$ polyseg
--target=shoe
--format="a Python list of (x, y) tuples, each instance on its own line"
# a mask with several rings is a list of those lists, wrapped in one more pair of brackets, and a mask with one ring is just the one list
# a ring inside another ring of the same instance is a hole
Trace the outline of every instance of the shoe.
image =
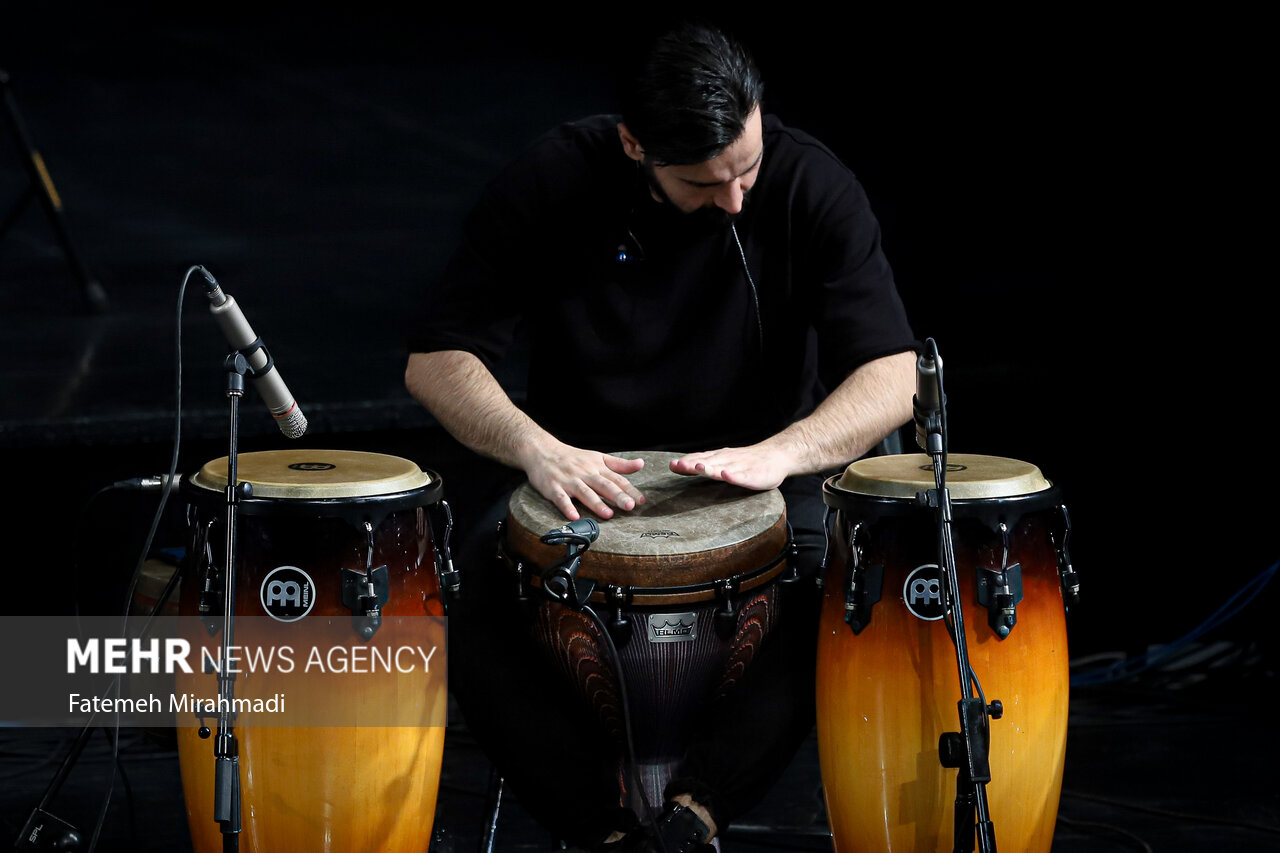
[(669, 803), (654, 827), (645, 827), (624, 837), (613, 845), (607, 845), (602, 849), (610, 853), (717, 853), (716, 848), (706, 841), (710, 835), (710, 828), (689, 808), (673, 803)]

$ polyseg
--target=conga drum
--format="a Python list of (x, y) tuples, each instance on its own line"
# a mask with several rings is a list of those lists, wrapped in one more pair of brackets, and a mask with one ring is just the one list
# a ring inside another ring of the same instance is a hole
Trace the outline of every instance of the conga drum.
[[(289, 450), (238, 454), (237, 480), (252, 489), (238, 504), (233, 641), (237, 656), (234, 696), (241, 704), (231, 722), (239, 744), (242, 826), (241, 849), (261, 853), (295, 850), (422, 852), (430, 843), (443, 749), (446, 695), (443, 603), (440, 590), (441, 554), (448, 541), (436, 537), (442, 485), (439, 477), (405, 459), (381, 454), (332, 450)], [(217, 728), (218, 713), (195, 699), (219, 695), (210, 664), (221, 660), (228, 470), (226, 457), (209, 462), (183, 482), (191, 538), (182, 582), (181, 625), (205, 666), (178, 676), (177, 691), (199, 709), (177, 712), (180, 770), (195, 853), (223, 850), (219, 826), (214, 820), (215, 738), (201, 739), (197, 727)]]
[[(956, 653), (941, 606), (937, 511), (919, 503), (916, 494), (935, 488), (932, 460), (924, 454), (879, 456), (858, 461), (824, 483), (824, 501), (835, 513), (818, 643), (817, 696), (819, 759), (836, 851), (952, 851), (958, 771), (941, 766), (939, 739), (945, 732), (959, 732), (960, 678)], [(970, 664), (988, 703), (1002, 702), (1004, 716), (990, 722), (990, 780), (985, 789), (999, 849), (1029, 853), (1051, 849), (1063, 771), (1067, 725), (1069, 670), (1063, 580), (1071, 571), (1066, 549), (1067, 515), (1058, 491), (1033, 464), (999, 457), (949, 454), (946, 482), (953, 502), (952, 534)]]
[[(542, 541), (567, 523), (558, 510), (526, 483), (513, 493), (499, 537), (499, 556), (516, 574), (521, 595), (529, 601), (533, 639), (566, 676), (567, 689), (576, 690), (618, 745), (619, 775), (625, 773), (625, 737), (629, 714), (635, 762), (650, 807), (660, 807), (665, 786), (688, 747), (696, 714), (735, 685), (776, 620), (779, 606), (778, 582), (790, 565), (790, 537), (783, 498), (777, 490), (756, 492), (709, 479), (676, 475), (668, 468), (676, 453), (616, 453), (624, 458), (644, 457), (645, 467), (628, 477), (647, 498), (635, 509), (598, 522), (598, 538), (582, 551), (574, 590), (561, 587), (548, 594), (548, 584), (569, 553), (567, 545)], [(633, 797), (622, 804), (637, 810), (644, 806), (630, 784)]]

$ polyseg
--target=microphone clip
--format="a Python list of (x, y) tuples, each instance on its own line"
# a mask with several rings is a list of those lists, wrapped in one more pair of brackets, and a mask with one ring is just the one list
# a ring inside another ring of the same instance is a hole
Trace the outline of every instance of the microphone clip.
[[(227, 363), (227, 370), (252, 379), (267, 375), (274, 367), (274, 358), (262, 341), (261, 337), (257, 337), (243, 348), (233, 350), (229, 353)], [(261, 367), (255, 368), (252, 363), (252, 356), (260, 350), (266, 362)]]
[(595, 588), (595, 581), (589, 578), (578, 578), (577, 574), (581, 566), (582, 555), (599, 536), (599, 525), (592, 519), (581, 519), (550, 531), (540, 537), (540, 542), (550, 545), (565, 544), (566, 550), (564, 558), (547, 568), (541, 575), (543, 589), (552, 599), (568, 606), (576, 611), (583, 610)]

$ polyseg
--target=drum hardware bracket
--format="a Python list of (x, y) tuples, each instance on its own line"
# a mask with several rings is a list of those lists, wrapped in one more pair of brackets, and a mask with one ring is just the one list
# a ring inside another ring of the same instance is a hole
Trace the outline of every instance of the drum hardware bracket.
[(980, 605), (988, 609), (988, 624), (1000, 639), (1006, 638), (1015, 626), (1017, 619), (1016, 607), (1023, 599), (1023, 592), (1020, 563), (1008, 563), (1010, 547), (1008, 526), (1000, 521), (999, 528), (1003, 542), (1002, 548), (1001, 569), (980, 567), (976, 573), (977, 597)]
[(364, 571), (345, 568), (341, 569), (342, 601), (352, 612), (352, 626), (363, 639), (368, 640), (375, 634), (382, 624), (381, 608), (389, 599), (389, 570), (387, 565), (373, 567), (375, 546), (373, 524), (366, 519), (362, 525), (366, 535), (366, 558)]
[(738, 625), (738, 611), (733, 599), (740, 590), (740, 579), (735, 575), (716, 582), (716, 595), (723, 605), (715, 611), (713, 619), (717, 635), (723, 640), (728, 640), (736, 633)]
[(222, 585), (220, 573), (214, 564), (212, 549), (207, 539), (215, 519), (210, 519), (208, 523), (202, 526), (197, 526), (196, 540), (193, 544), (192, 553), (203, 552), (205, 564), (200, 574), (200, 589), (196, 611), (211, 637), (220, 630), (220, 621), (218, 615), (222, 609)]
[(846, 575), (845, 592), (845, 620), (855, 635), (859, 634), (869, 625), (872, 607), (880, 601), (883, 587), (883, 564), (864, 565), (861, 547), (857, 543), (858, 534), (862, 531), (862, 522), (857, 522), (849, 534), (849, 548), (851, 563)]
[[(801, 578), (799, 572), (799, 543), (796, 541), (791, 523), (787, 521), (788, 536), (785, 550), (788, 561), (788, 570), (777, 580), (781, 584), (790, 584), (798, 582)], [(824, 571), (819, 573), (819, 577), (826, 573)]]
[(633, 628), (631, 622), (623, 616), (622, 607), (629, 604), (633, 597), (630, 589), (614, 584), (610, 584), (605, 587), (604, 592), (607, 604), (612, 607), (612, 617), (607, 624), (608, 629), (611, 635), (616, 648), (621, 649), (629, 643), (633, 635)]
[(1069, 550), (1069, 540), (1072, 528), (1069, 514), (1065, 504), (1060, 504), (1058, 508), (1062, 519), (1061, 541), (1056, 550), (1064, 600), (1068, 608), (1077, 605), (1080, 599), (1080, 585), (1079, 576), (1072, 566)]
[(385, 564), (365, 571), (342, 568), (342, 601), (352, 612), (352, 624), (357, 633), (365, 640), (372, 638), (382, 624), (381, 608), (389, 599), (389, 570)]
[(447, 501), (442, 500), (438, 502), (445, 517), (445, 529), (436, 559), (437, 578), (442, 594), (442, 604), (447, 615), (449, 603), (460, 595), (461, 583), (461, 575), (454, 567), (449, 542), (453, 531), (454, 523), (451, 509)]
[(1001, 570), (980, 568), (977, 573), (977, 593), (979, 604), (988, 609), (988, 623), (999, 638), (1004, 639), (1010, 634), (1017, 621), (1016, 605), (1023, 601), (1023, 594), (1020, 563), (1014, 563)]

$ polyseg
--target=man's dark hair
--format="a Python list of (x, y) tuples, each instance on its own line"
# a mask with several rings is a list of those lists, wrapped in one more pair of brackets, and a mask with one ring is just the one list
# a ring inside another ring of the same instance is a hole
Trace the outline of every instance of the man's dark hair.
[(717, 156), (743, 133), (748, 115), (761, 103), (763, 82), (751, 56), (737, 40), (715, 28), (701, 24), (684, 24), (659, 37), (637, 64), (633, 73), (622, 81), (622, 120), (656, 165), (684, 165), (700, 163)]

